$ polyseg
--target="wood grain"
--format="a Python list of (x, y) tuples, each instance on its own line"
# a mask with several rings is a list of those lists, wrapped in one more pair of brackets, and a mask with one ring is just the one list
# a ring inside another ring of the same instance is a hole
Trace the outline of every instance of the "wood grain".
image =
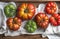
[(41, 35), (21, 35), (21, 36), (9, 37), (4, 37), (1, 39), (49, 39), (47, 38), (42, 38)]
[(14, 2), (43, 2), (54, 1), (60, 1), (60, 0), (0, 0), (0, 1), (5, 2), (9, 2), (13, 1)]

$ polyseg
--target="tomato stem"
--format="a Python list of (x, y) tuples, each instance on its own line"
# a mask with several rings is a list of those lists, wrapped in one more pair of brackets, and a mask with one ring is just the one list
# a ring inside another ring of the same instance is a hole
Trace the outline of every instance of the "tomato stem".
[(27, 9), (25, 9), (24, 12), (27, 13), (30, 11)]

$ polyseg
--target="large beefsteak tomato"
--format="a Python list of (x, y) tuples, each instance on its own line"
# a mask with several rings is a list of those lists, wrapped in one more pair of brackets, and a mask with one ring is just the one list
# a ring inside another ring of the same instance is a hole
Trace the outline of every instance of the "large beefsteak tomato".
[(32, 19), (33, 15), (34, 17), (35, 11), (35, 6), (34, 5), (29, 3), (30, 4), (26, 3), (22, 3), (21, 6), (18, 7), (17, 17), (18, 17), (24, 20), (28, 20)]

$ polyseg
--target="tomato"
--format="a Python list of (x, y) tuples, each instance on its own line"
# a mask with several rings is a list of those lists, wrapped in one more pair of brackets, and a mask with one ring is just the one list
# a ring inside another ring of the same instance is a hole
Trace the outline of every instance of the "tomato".
[(10, 30), (14, 30), (15, 31), (19, 29), (21, 25), (21, 22), (22, 20), (16, 17), (14, 18), (8, 18), (6, 22), (8, 27)]
[(54, 26), (58, 26), (57, 22), (54, 17), (50, 17), (50, 23)]
[(60, 15), (58, 14), (53, 14), (50, 18), (50, 22), (53, 26), (57, 26), (60, 25)]
[(58, 15), (60, 14), (53, 14), (53, 17), (58, 18), (59, 16)]
[(8, 17), (12, 17), (16, 15), (16, 8), (13, 4), (9, 4), (4, 7), (4, 12), (7, 18)]
[(18, 17), (24, 20), (28, 20), (32, 19), (33, 15), (34, 17), (35, 11), (35, 6), (33, 4), (27, 3), (22, 3), (21, 6), (18, 7), (17, 13), (17, 17)]
[(57, 20), (59, 21), (57, 21), (60, 26), (60, 19)]
[(37, 28), (36, 22), (32, 21), (34, 20), (29, 20), (26, 25), (25, 28), (27, 31), (31, 33), (35, 32), (35, 31)]
[(44, 29), (46, 29), (48, 27), (49, 21), (48, 16), (46, 14), (42, 13), (38, 13), (35, 17), (35, 20), (38, 26)]
[(13, 24), (12, 30), (13, 29), (15, 31), (19, 29), (21, 27), (17, 24)]
[(57, 6), (55, 2), (49, 2), (46, 4), (45, 11), (46, 12), (49, 14), (54, 14), (56, 11), (57, 10)]
[(60, 19), (60, 15), (56, 18)]

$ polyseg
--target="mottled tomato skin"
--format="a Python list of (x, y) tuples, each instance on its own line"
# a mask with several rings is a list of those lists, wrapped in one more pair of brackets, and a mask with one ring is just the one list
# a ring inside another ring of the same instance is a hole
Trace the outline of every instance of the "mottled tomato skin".
[(35, 20), (38, 26), (44, 29), (46, 29), (48, 27), (49, 21), (48, 16), (46, 14), (42, 13), (38, 13), (35, 17)]
[(57, 6), (55, 2), (49, 2), (46, 4), (45, 11), (46, 12), (49, 14), (54, 14), (56, 11), (57, 10)]
[(50, 23), (54, 26), (58, 26), (58, 24), (54, 17), (50, 17)]
[[(35, 6), (33, 4), (29, 3), (23, 3), (18, 7), (17, 16), (18, 17), (24, 20), (28, 20), (32, 19), (33, 15), (34, 17), (35, 11)], [(27, 12), (23, 12), (26, 10), (27, 8)]]
[(15, 31), (19, 29), (21, 25), (22, 20), (19, 18), (16, 17), (12, 18), (8, 18), (6, 22), (7, 25), (9, 29)]

